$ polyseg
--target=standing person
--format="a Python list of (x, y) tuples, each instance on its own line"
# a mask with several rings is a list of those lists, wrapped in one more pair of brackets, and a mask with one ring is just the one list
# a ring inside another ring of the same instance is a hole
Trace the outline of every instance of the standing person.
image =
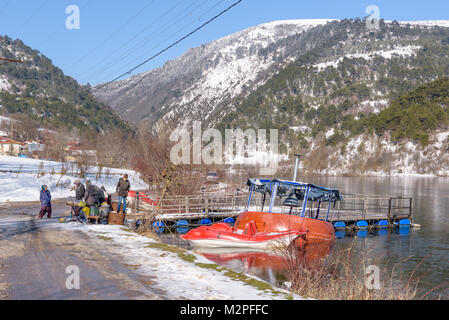
[(111, 194), (109, 194), (104, 186), (102, 186), (101, 189), (103, 191), (105, 199), (105, 202), (110, 206), (112, 203)]
[(119, 201), (117, 213), (120, 213), (121, 205), (123, 201), (123, 213), (127, 214), (126, 213), (127, 200), (128, 194), (130, 190), (130, 183), (128, 179), (128, 175), (126, 173), (119, 181), (116, 188), (116, 192), (118, 193), (119, 197)]
[(96, 190), (94, 185), (88, 180), (86, 180), (86, 190), (84, 198), (86, 202), (86, 204), (90, 207), (95, 205), (96, 201)]
[(47, 186), (45, 185), (41, 187), (40, 195), (41, 209), (41, 210), (39, 214), (39, 219), (43, 219), (46, 213), (47, 215), (48, 213), (48, 219), (51, 219), (52, 210), (51, 201), (51, 194)]
[(85, 195), (85, 188), (83, 184), (82, 184), (80, 180), (76, 180), (74, 183), (76, 187), (76, 200), (79, 201), (83, 200)]
[[(85, 194), (86, 193), (84, 185), (82, 184), (80, 180), (75, 180), (74, 183), (75, 187), (76, 185), (75, 197), (77, 201), (83, 201)], [(78, 205), (73, 207), (74, 216), (77, 218), (79, 217), (80, 212), (82, 208)]]

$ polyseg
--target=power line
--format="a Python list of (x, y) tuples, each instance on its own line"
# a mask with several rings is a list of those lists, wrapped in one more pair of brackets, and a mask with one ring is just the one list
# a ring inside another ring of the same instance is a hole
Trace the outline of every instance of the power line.
[(33, 14), (20, 26), (14, 34), (15, 35), (17, 36), (20, 30), (33, 19), (36, 14), (49, 2), (49, 0), (45, 0), (37, 10), (35, 10)]
[[(147, 26), (138, 33), (132, 38), (121, 45), (120, 48), (125, 48), (126, 45), (131, 42), (135, 39), (139, 37), (140, 35), (153, 26), (160, 20), (164, 17), (169, 13), (175, 9), (181, 4), (183, 0), (178, 1), (176, 5), (171, 8), (149, 25)], [(89, 79), (92, 75), (97, 75), (103, 73), (115, 65), (115, 62), (111, 64), (104, 64), (105, 67), (101, 68), (94, 68), (91, 73), (84, 77), (85, 79)], [(132, 48), (127, 50), (119, 56), (116, 60), (119, 60), (125, 57), (132, 51), (137, 47), (135, 46)], [(114, 59), (110, 59), (111, 57), (110, 55), (107, 59), (111, 61), (114, 61)], [(200, 0), (195, 0), (194, 3), (198, 2)], [(161, 28), (157, 29), (161, 31)], [(117, 54), (120, 51), (116, 51)], [(182, 10), (185, 11), (186, 9)], [(146, 37), (145, 40), (147, 39)]]
[(97, 50), (105, 43), (110, 40), (113, 36), (122, 30), (130, 23), (136, 18), (144, 11), (156, 1), (154, 0), (151, 1), (144, 6), (131, 18), (116, 30), (110, 34), (107, 38), (100, 43), (94, 48), (86, 54), (79, 59), (73, 64), (68, 68), (71, 68), (83, 60)]
[(135, 70), (144, 65), (158, 56), (167, 51), (184, 40), (200, 30), (224, 14), (229, 11), (243, 1), (244, 0), (238, 0), (238, 1), (234, 3), (230, 6), (218, 14), (201, 25), (169, 46), (162, 50), (143, 62), (139, 64), (127, 72), (121, 75), (101, 86), (92, 91), (92, 93), (97, 91), (107, 86), (113, 82), (118, 80), (124, 76), (130, 74)]
[[(175, 36), (179, 34), (183, 30), (196, 22), (197, 18), (195, 18), (194, 21), (184, 26), (180, 29), (168, 37), (163, 40), (160, 44), (155, 46), (145, 53), (137, 57), (127, 64), (126, 67), (131, 65), (137, 60), (142, 58), (154, 50), (162, 46), (162, 44), (166, 42)], [(142, 42), (135, 46), (130, 50), (127, 51), (127, 53), (133, 50), (136, 50), (141, 48), (152, 40), (156, 38), (164, 32), (174, 26), (174, 25), (166, 28), (154, 36), (150, 38), (145, 39), (145, 42)], [(203, 12), (200, 16), (204, 15), (208, 13), (220, 4), (226, 0), (221, 0), (212, 7), (205, 12)], [(116, 64), (113, 64), (104, 69), (100, 73), (96, 73), (97, 76), (110, 68)], [(118, 72), (124, 68), (120, 67), (112, 72), (113, 73)], [(175, 24), (182, 20), (183, 20), (184, 16), (183, 18), (178, 20)], [(125, 55), (120, 56), (120, 59), (127, 56)], [(187, 13), (188, 16), (191, 13)]]

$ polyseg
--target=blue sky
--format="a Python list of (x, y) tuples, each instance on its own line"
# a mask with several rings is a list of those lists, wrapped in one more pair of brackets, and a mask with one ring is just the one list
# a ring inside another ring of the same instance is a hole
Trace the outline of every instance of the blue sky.
[[(96, 84), (110, 80), (130, 69), (194, 29), (231, 4), (236, 0), (136, 0), (121, 1), (95, 0), (0, 0), (0, 34), (22, 39), (29, 46), (40, 51), (47, 56), (68, 75), (72, 76), (81, 83)], [(361, 17), (365, 16), (365, 8), (369, 5), (377, 5), (380, 9), (381, 18), (389, 20), (438, 20), (449, 19), (449, 0), (429, 0), (425, 1), (407, 0), (382, 1), (378, 0), (367, 1), (353, 0), (244, 0), (239, 5), (188, 39), (134, 72), (138, 73), (161, 66), (166, 61), (177, 57), (189, 49), (255, 25), (276, 20), (295, 19), (334, 18), (338, 19)], [(68, 30), (65, 26), (67, 17), (66, 8), (70, 5), (77, 5), (80, 9), (80, 30)]]

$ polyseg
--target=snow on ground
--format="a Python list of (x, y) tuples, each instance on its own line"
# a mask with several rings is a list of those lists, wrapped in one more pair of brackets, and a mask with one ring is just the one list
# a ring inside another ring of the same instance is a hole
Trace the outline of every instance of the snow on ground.
[[(449, 176), (449, 168), (448, 164), (449, 157), (445, 148), (445, 144), (449, 136), (449, 132), (442, 132), (434, 136), (430, 145), (423, 149), (420, 145), (412, 142), (408, 142), (403, 144), (396, 144), (385, 138), (368, 137), (364, 135), (351, 138), (346, 144), (344, 154), (339, 154), (335, 153), (332, 157), (332, 164), (328, 169), (323, 171), (323, 174), (327, 174), (333, 176), (345, 175), (355, 173), (351, 167), (355, 164), (360, 167), (360, 160), (367, 160), (371, 157), (377, 157), (381, 155), (391, 156), (390, 160), (384, 160), (383, 164), (376, 171), (368, 170), (364, 172), (364, 176), (415, 176), (424, 177)], [(436, 166), (433, 168), (429, 167), (429, 163)]]
[(0, 123), (4, 122), (9, 123), (11, 120), (11, 118), (3, 116), (0, 116)]
[(361, 58), (368, 60), (372, 60), (377, 56), (381, 56), (386, 59), (391, 59), (396, 56), (405, 57), (413, 55), (417, 51), (422, 48), (419, 46), (406, 46), (402, 47), (397, 47), (393, 49), (389, 50), (381, 50), (375, 51), (368, 53), (364, 53), (348, 54), (333, 61), (329, 61), (320, 63), (313, 66), (313, 67), (318, 69), (318, 73), (330, 66), (337, 68), (344, 58), (352, 59)]
[[(191, 252), (175, 253), (158, 248), (148, 246), (158, 243), (151, 239), (137, 234), (126, 231), (118, 226), (90, 225), (83, 225), (75, 223), (59, 224), (58, 228), (81, 231), (90, 235), (95, 234), (102, 237), (97, 241), (108, 241), (110, 249), (122, 257), (122, 262), (136, 267), (136, 273), (145, 276), (154, 277), (154, 288), (163, 290), (171, 300), (253, 300), (283, 300), (290, 298), (301, 300), (301, 298), (281, 289), (272, 289), (263, 290), (254, 286), (232, 278), (213, 268), (202, 268), (199, 264), (218, 267), (216, 265), (202, 256)], [(267, 283), (255, 277), (248, 275), (246, 277)], [(183, 260), (180, 255), (189, 256)]]
[[(0, 156), (0, 203), (5, 202), (18, 202), (39, 201), (39, 193), (42, 185), (47, 185), (51, 191), (53, 199), (70, 197), (76, 195), (72, 189), (74, 180), (80, 179), (76, 176), (76, 166), (70, 167), (68, 171), (65, 175), (61, 175), (62, 164), (58, 162), (46, 161), (5, 156)], [(127, 173), (131, 184), (131, 188), (135, 190), (146, 189), (149, 185), (141, 180), (139, 176), (135, 171), (120, 169), (112, 169), (104, 168), (102, 176), (97, 179), (98, 167), (90, 167), (85, 177), (99, 187), (104, 186), (110, 192), (115, 192), (115, 188), (119, 179), (123, 174)], [(39, 175), (39, 171), (45, 173), (43, 176)]]
[(294, 127), (291, 127), (289, 128), (295, 132), (297, 132), (304, 133), (310, 132), (313, 130), (308, 126), (298, 126)]
[(3, 91), (8, 91), (11, 87), (11, 86), (9, 82), (6, 77), (5, 77), (1, 75), (0, 76), (0, 92)]
[[(376, 114), (380, 113), (384, 108), (386, 108), (389, 102), (388, 100), (384, 99), (380, 100), (370, 101), (365, 101), (361, 103), (361, 106), (364, 110), (369, 111)], [(367, 110), (367, 108), (369, 108), (372, 110)]]
[(335, 128), (332, 128), (328, 130), (325, 135), (326, 137), (326, 139), (328, 139), (334, 135), (335, 133)]
[[(422, 21), (402, 21), (398, 23), (401, 25), (405, 25), (409, 24), (413, 26), (418, 26), (433, 27), (437, 26), (442, 27), (449, 27), (449, 20), (424, 20)], [(386, 21), (387, 23), (391, 23), (391, 21)]]

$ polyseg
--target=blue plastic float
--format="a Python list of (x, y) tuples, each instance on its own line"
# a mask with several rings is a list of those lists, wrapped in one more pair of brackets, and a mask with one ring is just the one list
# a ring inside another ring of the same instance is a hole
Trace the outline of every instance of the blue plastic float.
[(177, 227), (176, 229), (177, 233), (181, 234), (185, 234), (190, 230), (188, 226), (189, 224), (190, 223), (186, 220), (181, 220), (177, 222), (175, 226)]
[(356, 225), (358, 228), (368, 228), (368, 223), (369, 222), (365, 221), (361, 220), (363, 221), (358, 221)]
[(200, 221), (200, 225), (208, 225), (212, 224), (212, 221), (209, 219), (203, 219)]
[(227, 223), (232, 225), (235, 224), (235, 220), (232, 218), (226, 218), (224, 221), (224, 223)]
[(400, 220), (399, 225), (400, 228), (409, 228), (411, 227), (411, 223), (409, 219), (402, 219), (404, 220)]
[(335, 229), (345, 229), (346, 227), (346, 223), (344, 222), (336, 222), (334, 225)]
[(378, 222), (377, 225), (382, 228), (385, 228), (389, 226), (389, 222), (386, 220), (382, 220)]
[(164, 232), (165, 228), (165, 226), (163, 222), (154, 222), (152, 226), (153, 226), (154, 233), (155, 232), (159, 234), (162, 234)]

